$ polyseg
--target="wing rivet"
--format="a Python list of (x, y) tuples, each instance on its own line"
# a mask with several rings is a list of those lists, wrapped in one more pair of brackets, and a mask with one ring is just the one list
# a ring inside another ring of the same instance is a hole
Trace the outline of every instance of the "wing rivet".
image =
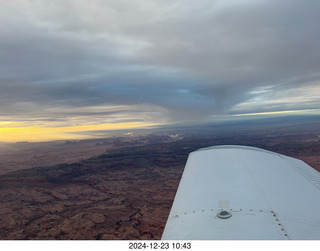
[(217, 214), (218, 217), (222, 219), (227, 219), (231, 217), (232, 215), (232, 214), (225, 210), (223, 210)]

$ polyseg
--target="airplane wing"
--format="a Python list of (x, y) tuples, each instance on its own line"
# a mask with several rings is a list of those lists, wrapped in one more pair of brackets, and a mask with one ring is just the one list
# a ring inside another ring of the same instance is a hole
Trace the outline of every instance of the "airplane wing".
[(257, 148), (242, 146), (232, 146), (226, 145), (200, 149), (190, 154), (171, 209), (162, 238), (164, 240), (271, 240), (286, 239), (310, 240), (320, 239), (320, 173), (315, 170), (300, 160)]

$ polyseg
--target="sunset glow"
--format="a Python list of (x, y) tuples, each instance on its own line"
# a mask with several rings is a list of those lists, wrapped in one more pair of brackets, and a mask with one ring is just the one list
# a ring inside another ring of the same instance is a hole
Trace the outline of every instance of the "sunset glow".
[[(91, 131), (118, 130), (142, 128), (153, 126), (155, 125), (150, 124), (145, 124), (138, 122), (134, 122), (130, 123), (107, 124), (89, 125), (74, 126), (64, 127), (46, 127), (32, 126), (10, 127), (0, 127), (0, 141), (7, 142), (11, 142), (28, 141), (32, 142), (35, 141), (39, 142), (40, 141), (61, 140), (70, 139), (80, 139), (91, 138), (86, 134), (81, 134), (84, 132)], [(11, 123), (14, 124), (14, 122)]]

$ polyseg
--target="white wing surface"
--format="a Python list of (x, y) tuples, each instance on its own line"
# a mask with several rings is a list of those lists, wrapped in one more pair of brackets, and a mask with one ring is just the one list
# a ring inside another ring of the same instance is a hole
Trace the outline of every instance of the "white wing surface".
[(296, 159), (257, 148), (241, 146), (216, 146), (203, 149), (190, 153), (165, 229), (161, 239), (168, 240), (172, 239), (185, 240), (237, 240), (244, 239), (249, 240), (304, 239), (320, 239), (320, 173), (301, 161)]

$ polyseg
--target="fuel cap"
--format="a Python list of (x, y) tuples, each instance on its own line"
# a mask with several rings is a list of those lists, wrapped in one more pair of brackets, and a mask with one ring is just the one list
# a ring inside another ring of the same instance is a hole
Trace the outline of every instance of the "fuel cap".
[(223, 219), (227, 219), (231, 217), (233, 215), (231, 213), (225, 210), (220, 211), (217, 215), (219, 218)]

